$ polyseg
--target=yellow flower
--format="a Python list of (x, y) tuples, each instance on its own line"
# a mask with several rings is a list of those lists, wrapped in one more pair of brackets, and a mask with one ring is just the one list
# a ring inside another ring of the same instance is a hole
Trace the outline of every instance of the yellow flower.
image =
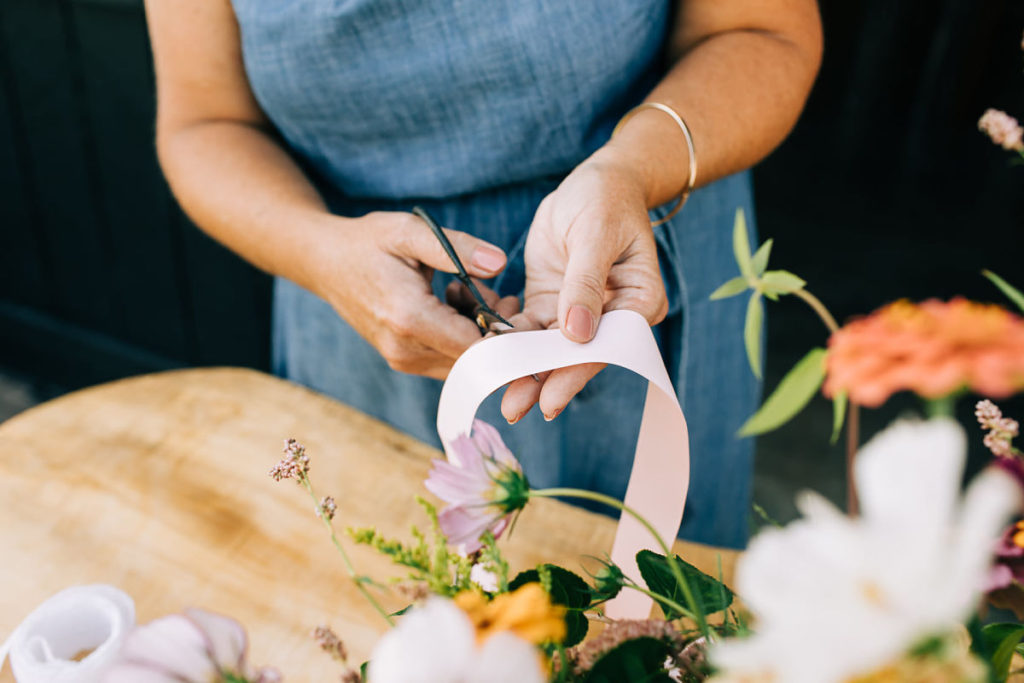
[(546, 591), (537, 583), (527, 583), (513, 592), (499, 595), (489, 602), (482, 593), (475, 591), (464, 591), (455, 597), (455, 603), (467, 614), (474, 626), (478, 643), (497, 633), (508, 631), (536, 645), (546, 642), (560, 642), (566, 637), (566, 629), (564, 619), (565, 607), (552, 604)]

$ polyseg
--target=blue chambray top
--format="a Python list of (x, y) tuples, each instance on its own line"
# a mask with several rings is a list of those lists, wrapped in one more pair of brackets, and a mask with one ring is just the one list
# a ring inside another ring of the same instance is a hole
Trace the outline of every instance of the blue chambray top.
[(255, 96), (296, 155), (326, 183), (350, 197), (390, 198), (451, 196), (566, 173), (605, 141), (616, 120), (654, 85), (666, 32), (669, 3), (662, 0), (303, 0), (233, 0), (241, 31), (245, 67)]

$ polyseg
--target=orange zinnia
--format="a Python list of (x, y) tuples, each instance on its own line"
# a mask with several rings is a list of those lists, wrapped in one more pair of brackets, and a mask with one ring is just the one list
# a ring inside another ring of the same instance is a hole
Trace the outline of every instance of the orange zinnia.
[(824, 390), (829, 397), (845, 391), (852, 402), (871, 407), (879, 406), (896, 391), (910, 390), (925, 398), (941, 398), (965, 387), (989, 397), (1005, 397), (1024, 387), (1024, 319), (994, 305), (979, 304), (957, 297), (949, 302), (930, 300), (917, 304), (904, 300), (890, 304), (868, 316), (850, 323), (834, 333), (830, 339)]

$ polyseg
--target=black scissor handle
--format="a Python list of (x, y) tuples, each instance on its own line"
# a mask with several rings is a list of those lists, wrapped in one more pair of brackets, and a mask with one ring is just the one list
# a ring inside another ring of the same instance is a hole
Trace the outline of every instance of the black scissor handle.
[(477, 303), (475, 310), (475, 322), (484, 334), (496, 330), (491, 330), (491, 325), (500, 322), (510, 328), (515, 327), (489, 306), (469, 275), (448, 238), (442, 229), (426, 210), (418, 206), (412, 208), (412, 213), (420, 218), (426, 223), (440, 243), (456, 269), (455, 277), (467, 287)]

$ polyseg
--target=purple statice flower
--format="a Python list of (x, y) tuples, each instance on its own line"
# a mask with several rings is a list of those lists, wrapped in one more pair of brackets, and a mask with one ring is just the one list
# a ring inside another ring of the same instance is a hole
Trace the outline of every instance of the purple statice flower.
[(451, 545), (458, 546), (466, 553), (473, 553), (481, 547), (480, 537), (488, 530), (497, 538), (508, 525), (513, 514), (524, 507), (528, 499), (529, 485), (516, 458), (505, 445), (496, 429), (483, 421), (476, 420), (471, 435), (461, 435), (449, 444), (449, 461), (436, 459), (425, 483), (427, 489), (449, 505), (439, 513), (439, 522)]
[(305, 451), (305, 447), (292, 438), (284, 441), (284, 457), (270, 469), (269, 475), (276, 481), (280, 481), (284, 479), (294, 479), (301, 482), (309, 473), (310, 460)]

